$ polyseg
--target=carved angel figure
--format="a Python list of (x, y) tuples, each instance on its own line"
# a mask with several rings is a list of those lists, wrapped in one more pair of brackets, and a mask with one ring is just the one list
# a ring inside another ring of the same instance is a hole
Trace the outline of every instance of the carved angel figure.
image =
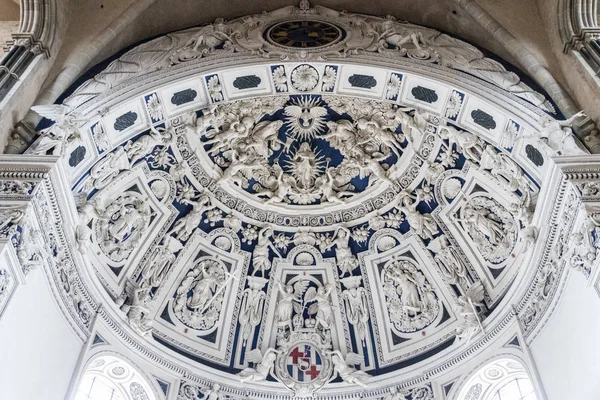
[(330, 328), (330, 325), (333, 321), (332, 306), (329, 297), (333, 286), (327, 283), (326, 285), (320, 286), (316, 289), (312, 287), (308, 289), (304, 299), (306, 303), (313, 301), (315, 301), (315, 303), (309, 307), (308, 314), (313, 315), (316, 310), (315, 324), (315, 328), (318, 332), (319, 329), (326, 330)]
[(480, 320), (479, 314), (476, 307), (485, 307), (483, 303), (484, 295), (484, 288), (481, 282), (476, 282), (466, 291), (465, 295), (459, 296), (455, 305), (454, 308), (458, 318), (458, 324), (456, 330), (456, 337), (459, 342), (464, 341), (469, 342), (472, 337), (483, 330)]
[(333, 241), (323, 250), (328, 250), (335, 246), (336, 246), (336, 263), (341, 272), (340, 278), (347, 274), (352, 275), (352, 271), (358, 266), (358, 262), (356, 258), (352, 253), (349, 246), (349, 241), (351, 234), (347, 228), (343, 227), (339, 227), (335, 232)]
[(368, 387), (366, 383), (370, 377), (370, 375), (363, 371), (358, 370), (352, 366), (363, 362), (363, 357), (360, 355), (352, 352), (348, 353), (345, 358), (339, 350), (327, 351), (327, 355), (331, 355), (331, 359), (334, 367), (334, 372), (344, 381), (350, 384), (356, 384), (364, 388)]
[(256, 363), (254, 368), (247, 367), (238, 374), (241, 383), (251, 381), (256, 382), (266, 380), (268, 375), (273, 372), (274, 363), (280, 351), (272, 348), (268, 348), (264, 355), (263, 355), (259, 349), (256, 349), (246, 352), (245, 358), (250, 363)]
[[(223, 125), (225, 116), (218, 106), (214, 106), (202, 110), (202, 116), (197, 116), (195, 112), (191, 114), (187, 126), (193, 129), (198, 136), (205, 136), (210, 139), (214, 137), (219, 132), (219, 128)], [(209, 130), (210, 126), (213, 128)]]
[(70, 113), (71, 108), (64, 105), (55, 104), (51, 105), (43, 105), (30, 107), (32, 110), (41, 116), (56, 122), (55, 124), (41, 132), (41, 138), (32, 151), (33, 154), (45, 155), (48, 151), (52, 150), (52, 155), (62, 156), (66, 149), (66, 145), (79, 138), (78, 123), (81, 121), (76, 114)]

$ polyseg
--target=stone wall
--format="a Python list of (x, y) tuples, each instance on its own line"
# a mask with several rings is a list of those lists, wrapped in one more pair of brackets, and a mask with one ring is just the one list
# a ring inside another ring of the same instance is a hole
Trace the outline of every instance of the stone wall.
[(4, 46), (6, 42), (11, 39), (11, 34), (17, 31), (19, 25), (19, 21), (0, 21), (0, 56), (4, 55)]

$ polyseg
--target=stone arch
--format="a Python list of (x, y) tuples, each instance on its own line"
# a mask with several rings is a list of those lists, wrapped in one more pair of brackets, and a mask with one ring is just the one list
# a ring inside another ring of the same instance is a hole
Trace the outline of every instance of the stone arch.
[(482, 363), (473, 371), (469, 374), (467, 378), (457, 391), (450, 398), (454, 400), (496, 400), (498, 393), (503, 394), (502, 400), (533, 400), (540, 398), (540, 394), (537, 390), (534, 380), (525, 362), (518, 357), (511, 355), (504, 354)]
[(156, 394), (154, 389), (148, 379), (140, 371), (140, 369), (131, 362), (120, 355), (112, 352), (100, 352), (92, 356), (86, 364), (81, 374), (72, 397), (74, 399), (104, 400), (104, 397), (93, 397), (102, 390), (108, 393), (115, 393), (125, 400), (156, 400), (159, 398)]

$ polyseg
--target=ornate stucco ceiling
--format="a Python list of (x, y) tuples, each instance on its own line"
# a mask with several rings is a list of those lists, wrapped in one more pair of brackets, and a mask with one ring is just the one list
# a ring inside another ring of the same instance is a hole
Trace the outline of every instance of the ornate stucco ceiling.
[[(292, 392), (304, 397), (321, 390), (330, 394), (349, 393), (355, 385), (371, 389), (370, 396), (400, 376), (417, 373), (423, 365), (440, 366), (458, 354), (473, 355), (479, 350), (470, 342), (494, 332), (528, 284), (514, 281), (537, 261), (531, 257), (538, 230), (531, 224), (549, 156), (559, 153), (576, 155), (581, 151), (559, 123), (546, 115), (555, 111), (552, 104), (498, 62), (484, 56), (477, 48), (428, 28), (382, 18), (343, 13), (325, 8), (300, 6), (173, 33), (137, 46), (80, 87), (60, 105), (33, 108), (39, 113), (56, 121), (28, 151), (61, 155), (79, 207), (78, 245), (95, 276), (94, 282), (139, 341), (151, 341), (163, 352), (187, 365), (208, 382), (218, 376), (234, 391), (248, 380), (252, 390), (276, 395)], [(426, 398), (427, 385), (408, 396)]]

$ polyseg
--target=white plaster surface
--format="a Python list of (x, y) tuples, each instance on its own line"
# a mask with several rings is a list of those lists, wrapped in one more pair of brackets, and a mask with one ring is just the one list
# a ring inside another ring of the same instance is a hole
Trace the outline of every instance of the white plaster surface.
[(588, 286), (582, 274), (575, 272), (571, 272), (561, 301), (544, 330), (532, 343), (531, 348), (548, 400), (561, 400), (570, 399), (595, 400), (600, 399), (600, 317), (600, 298), (594, 289)]
[(31, 400), (35, 399), (54, 400), (63, 400), (81, 349), (82, 343), (68, 325), (66, 320), (61, 313), (52, 295), (48, 284), (41, 270), (33, 270), (26, 278), (27, 283), (18, 287), (12, 299), (0, 320), (0, 400)]

